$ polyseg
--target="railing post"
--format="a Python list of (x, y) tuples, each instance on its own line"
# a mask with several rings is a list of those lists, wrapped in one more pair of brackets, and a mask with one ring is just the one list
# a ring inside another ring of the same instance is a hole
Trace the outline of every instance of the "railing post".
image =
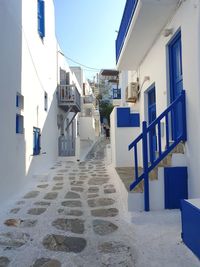
[(135, 166), (135, 180), (139, 179), (138, 178), (138, 164), (137, 149), (137, 143), (134, 147), (134, 152)]
[(147, 136), (147, 122), (145, 121), (143, 121), (142, 125), (143, 141), (142, 145), (143, 151), (143, 160), (144, 178), (144, 203), (145, 211), (149, 211), (150, 210), (149, 205), (149, 182), (148, 165), (148, 153)]
[(185, 90), (182, 90), (182, 132), (183, 130), (182, 136), (184, 141), (188, 140), (187, 139), (187, 129), (186, 114), (186, 103), (185, 94)]

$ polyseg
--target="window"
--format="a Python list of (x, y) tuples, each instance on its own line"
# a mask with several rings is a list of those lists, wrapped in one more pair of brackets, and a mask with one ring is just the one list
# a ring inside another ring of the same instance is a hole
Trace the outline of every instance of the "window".
[(40, 153), (41, 148), (40, 145), (40, 139), (41, 135), (40, 133), (40, 129), (36, 127), (33, 127), (33, 155), (39, 155)]
[(38, 32), (40, 37), (43, 38), (45, 35), (45, 2), (42, 0), (38, 0)]
[(16, 107), (20, 109), (23, 109), (24, 107), (24, 98), (22, 94), (21, 96), (21, 94), (17, 92), (16, 97)]
[(83, 95), (86, 95), (85, 88), (85, 83), (83, 83)]
[(44, 110), (47, 111), (48, 109), (48, 95), (45, 91), (44, 96)]
[(16, 133), (21, 134), (25, 133), (24, 132), (24, 117), (22, 115), (18, 114), (16, 114)]
[(121, 99), (121, 89), (117, 89), (113, 88), (113, 99)]

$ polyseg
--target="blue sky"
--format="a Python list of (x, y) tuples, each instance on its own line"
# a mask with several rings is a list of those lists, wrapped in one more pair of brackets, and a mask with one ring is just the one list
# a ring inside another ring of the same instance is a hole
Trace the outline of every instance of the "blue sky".
[[(115, 68), (115, 41), (117, 34), (115, 31), (119, 29), (120, 24), (126, 0), (54, 0), (55, 5), (56, 27), (56, 32), (59, 43), (64, 54), (74, 60), (90, 67), (99, 69), (106, 68)], [(90, 79), (97, 71), (91, 72), (87, 71), (86, 76)], [(69, 65), (76, 65), (74, 62), (68, 61)]]

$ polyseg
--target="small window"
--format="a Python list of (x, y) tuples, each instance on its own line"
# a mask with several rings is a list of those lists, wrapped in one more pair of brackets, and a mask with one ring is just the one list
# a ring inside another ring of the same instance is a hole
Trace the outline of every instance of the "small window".
[(18, 114), (16, 114), (16, 133), (21, 134), (25, 133), (24, 132), (24, 117), (22, 115)]
[(121, 99), (121, 89), (117, 89), (113, 88), (113, 99)]
[(84, 97), (86, 94), (85, 87), (85, 83), (83, 83), (83, 93)]
[(19, 93), (17, 93), (16, 96), (16, 107), (20, 109), (23, 109), (24, 107), (24, 99), (23, 95), (22, 95)]
[(48, 109), (48, 95), (45, 91), (44, 96), (44, 110), (47, 111)]
[(40, 128), (34, 127), (33, 128), (33, 155), (39, 155), (40, 153), (41, 148), (40, 145), (40, 139), (41, 135), (40, 132)]
[(45, 35), (45, 2), (42, 0), (38, 0), (38, 32), (40, 37), (43, 38)]

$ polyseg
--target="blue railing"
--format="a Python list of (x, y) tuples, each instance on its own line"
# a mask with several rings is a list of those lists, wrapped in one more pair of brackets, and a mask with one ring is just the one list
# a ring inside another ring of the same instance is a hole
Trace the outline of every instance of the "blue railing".
[[(130, 190), (133, 190), (144, 178), (144, 201), (145, 211), (150, 211), (149, 198), (149, 173), (170, 153), (176, 146), (179, 142), (187, 140), (186, 121), (186, 112), (185, 95), (185, 91), (183, 90), (179, 97), (159, 116), (147, 127), (147, 123), (145, 120), (142, 125), (142, 133), (128, 146), (129, 150), (134, 149), (135, 173), (135, 180), (130, 186)], [(138, 164), (139, 166), (138, 157), (138, 145), (140, 141), (142, 142), (143, 162), (143, 172), (139, 177), (138, 170)], [(151, 141), (152, 139), (152, 133), (156, 134), (157, 150), (155, 154), (154, 148)], [(173, 130), (173, 125), (179, 125), (179, 130), (176, 129), (177, 134), (170, 134)], [(164, 142), (164, 148), (162, 151), (162, 142)], [(174, 140), (170, 142), (172, 135)], [(161, 127), (165, 124), (165, 128)]]
[(127, 0), (126, 3), (123, 15), (120, 26), (118, 35), (116, 41), (116, 61), (117, 63), (119, 58), (125, 39), (130, 26), (130, 24), (132, 20), (136, 7), (138, 0)]

